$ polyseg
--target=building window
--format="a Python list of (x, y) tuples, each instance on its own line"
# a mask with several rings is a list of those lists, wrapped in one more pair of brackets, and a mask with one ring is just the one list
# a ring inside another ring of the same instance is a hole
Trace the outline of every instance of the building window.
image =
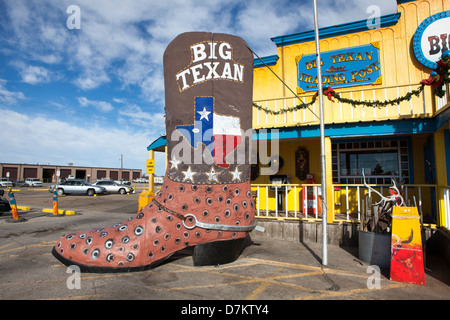
[(333, 183), (340, 184), (363, 184), (363, 169), (367, 183), (374, 184), (391, 184), (391, 178), (394, 177), (399, 181), (407, 184), (410, 183), (408, 144), (407, 140), (384, 140), (380, 141), (341, 142), (332, 144), (332, 161)]

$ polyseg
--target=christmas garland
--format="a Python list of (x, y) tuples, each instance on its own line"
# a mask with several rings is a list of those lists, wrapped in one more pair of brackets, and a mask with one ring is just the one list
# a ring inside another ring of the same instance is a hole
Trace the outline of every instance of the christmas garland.
[[(330, 101), (334, 102), (333, 97), (337, 100), (342, 103), (346, 103), (350, 104), (354, 106), (362, 105), (372, 107), (379, 107), (377, 108), (385, 107), (389, 105), (397, 105), (404, 101), (408, 101), (414, 96), (419, 96), (422, 91), (423, 91), (425, 84), (421, 84), (419, 88), (410, 92), (403, 96), (396, 99), (387, 100), (383, 101), (377, 100), (373, 101), (363, 100), (355, 100), (341, 97), (339, 94), (334, 91), (331, 87), (327, 87), (327, 89), (324, 93)], [(307, 108), (315, 103), (317, 98), (318, 92), (312, 98), (310, 102), (297, 105), (294, 107), (287, 108), (277, 111), (267, 109), (255, 103), (252, 104), (256, 109), (261, 110), (269, 114), (278, 115), (287, 112), (291, 112)]]
[(259, 105), (255, 103), (253, 103), (253, 107), (254, 107), (259, 110), (261, 110), (269, 114), (277, 115), (286, 112), (291, 112), (302, 109), (306, 109), (307, 108), (311, 105), (315, 103), (316, 97), (313, 97), (312, 101), (308, 103), (303, 103), (303, 101), (301, 105), (296, 105), (295, 107), (287, 108), (286, 108), (281, 111), (275, 111), (262, 107)]
[[(450, 66), (450, 50), (446, 50), (442, 55), (442, 58), (437, 63), (437, 68), (432, 71), (429, 78), (421, 81), (418, 88), (407, 93), (403, 96), (395, 99), (381, 101), (379, 100), (372, 101), (364, 100), (355, 100), (342, 97), (329, 86), (328, 85), (327, 89), (322, 93), (327, 96), (330, 101), (334, 102), (333, 98), (342, 103), (347, 103), (352, 105), (355, 107), (361, 105), (371, 107), (377, 107), (379, 108), (391, 105), (397, 105), (404, 101), (409, 101), (414, 96), (419, 96), (427, 85), (431, 86), (433, 91), (436, 96), (441, 97), (445, 96), (445, 92), (442, 88), (443, 84), (447, 84), (450, 83), (450, 76), (449, 72)], [(311, 101), (305, 104), (300, 98), (301, 104), (278, 111), (267, 109), (253, 102), (253, 107), (264, 112), (269, 114), (278, 115), (287, 112), (291, 112), (308, 108), (315, 103), (318, 95), (317, 91), (313, 96)]]

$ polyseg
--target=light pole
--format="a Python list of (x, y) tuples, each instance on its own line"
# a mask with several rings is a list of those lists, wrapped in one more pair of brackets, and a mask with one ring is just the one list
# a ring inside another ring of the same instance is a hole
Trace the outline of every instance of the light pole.
[(323, 96), (322, 79), (321, 66), (320, 49), (319, 36), (318, 23), (317, 4), (317, 0), (313, 0), (314, 16), (315, 41), (316, 49), (316, 63), (317, 67), (318, 89), (318, 93), (320, 112), (320, 135), (321, 157), (321, 178), (322, 200), (322, 265), (328, 265), (327, 244), (327, 208), (326, 185), (325, 146), (324, 121)]

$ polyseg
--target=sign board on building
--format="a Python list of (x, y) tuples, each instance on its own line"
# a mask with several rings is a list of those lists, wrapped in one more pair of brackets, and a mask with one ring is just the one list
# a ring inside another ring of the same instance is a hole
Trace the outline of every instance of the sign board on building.
[[(379, 42), (375, 42), (370, 44), (331, 51), (321, 52), (321, 58), (322, 82), (324, 87), (330, 86), (334, 89), (338, 88), (374, 84), (381, 84), (380, 55)], [(296, 57), (297, 71), (297, 89), (298, 93), (310, 92), (318, 90), (318, 85), (316, 59), (316, 54), (311, 54)]]
[(441, 57), (442, 53), (450, 48), (450, 11), (445, 11), (432, 15), (423, 21), (416, 30), (413, 39), (413, 50), (415, 56), (419, 62), (428, 68), (433, 69), (437, 68), (437, 62)]

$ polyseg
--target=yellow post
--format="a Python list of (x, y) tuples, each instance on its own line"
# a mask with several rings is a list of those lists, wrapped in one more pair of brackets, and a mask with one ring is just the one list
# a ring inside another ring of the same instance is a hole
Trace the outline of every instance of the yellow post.
[(330, 137), (325, 137), (325, 155), (326, 177), (326, 188), (327, 196), (326, 198), (327, 202), (326, 204), (328, 209), (327, 212), (327, 223), (333, 223), (334, 219), (334, 194), (333, 190), (332, 163), (332, 148), (331, 141)]
[(54, 186), (53, 191), (53, 215), (58, 215), (58, 202), (56, 186)]
[(139, 197), (139, 206), (138, 210), (140, 210), (150, 203), (150, 202), (154, 197), (154, 150), (150, 150), (149, 153), (149, 158), (147, 161), (146, 171), (149, 175), (149, 181), (148, 190), (146, 190), (142, 191)]
[(5, 220), (7, 221), (5, 222), (25, 222), (28, 220), (18, 215), (18, 211), (16, 201), (13, 193), (11, 187), (9, 187), (8, 193), (9, 201), (12, 212), (12, 219), (9, 218)]
[(440, 226), (444, 225), (443, 221), (444, 217), (445, 207), (444, 199), (443, 188), (447, 186), (447, 170), (446, 166), (445, 145), (445, 141), (444, 130), (442, 129), (434, 133), (434, 139), (435, 161), (436, 179), (437, 191), (436, 189), (437, 197), (438, 219)]
[(19, 218), (16, 202), (14, 195), (10, 186), (8, 193), (10, 205), (12, 212), (12, 216), (14, 220), (18, 220)]

